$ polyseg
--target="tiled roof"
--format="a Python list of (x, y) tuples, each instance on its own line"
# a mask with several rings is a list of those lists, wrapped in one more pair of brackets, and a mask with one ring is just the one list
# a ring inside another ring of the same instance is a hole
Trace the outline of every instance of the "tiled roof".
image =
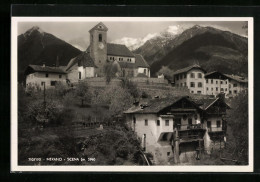
[(206, 73), (204, 77), (206, 78), (221, 79), (228, 79), (228, 77), (224, 74), (221, 73), (217, 71), (213, 71), (213, 72)]
[(223, 74), (226, 76), (230, 79), (234, 80), (241, 83), (246, 83), (249, 81), (247, 79), (237, 75), (233, 75)]
[(138, 54), (135, 54), (135, 67), (139, 67), (150, 68), (149, 64), (146, 62), (142, 55)]
[(196, 64), (194, 65), (180, 69), (175, 71), (174, 74), (175, 75), (182, 73), (185, 73), (189, 71), (194, 68), (200, 69), (205, 72), (206, 72), (204, 69), (199, 66), (199, 65)]
[[(135, 57), (135, 56), (125, 45), (119, 44), (107, 43), (107, 55), (115, 56), (130, 57)], [(86, 51), (86, 52), (90, 52), (90, 47), (89, 45)]]
[[(218, 96), (217, 98), (207, 95), (205, 95), (197, 96), (194, 95), (190, 97), (191, 100), (199, 106), (202, 110), (206, 110), (213, 104), (220, 99), (219, 98)], [(224, 102), (224, 103), (229, 109), (229, 106)]]
[[(185, 96), (181, 96), (179, 97), (173, 97), (169, 99), (170, 98), (163, 98), (153, 99), (143, 103), (139, 103), (141, 104), (137, 106), (134, 106), (130, 108), (126, 111), (124, 113), (128, 114), (131, 113), (157, 113), (161, 111), (163, 109), (172, 105), (183, 98), (185, 98)], [(144, 107), (142, 110), (140, 106), (142, 104), (147, 106), (148, 107)]]
[(58, 67), (43, 66), (39, 65), (28, 65), (28, 66), (25, 72), (26, 75), (31, 73), (34, 72), (40, 72), (55, 73), (66, 74), (66, 73), (62, 68)]
[(66, 70), (70, 69), (73, 65), (78, 64), (78, 66), (83, 66), (84, 68), (87, 67), (96, 67), (96, 65), (95, 65), (93, 60), (90, 56), (90, 54), (86, 52), (83, 52), (76, 57), (71, 59), (70, 62), (69, 62), (67, 67)]
[(107, 55), (121, 56), (130, 57), (134, 57), (134, 55), (125, 45), (117, 44), (107, 43)]

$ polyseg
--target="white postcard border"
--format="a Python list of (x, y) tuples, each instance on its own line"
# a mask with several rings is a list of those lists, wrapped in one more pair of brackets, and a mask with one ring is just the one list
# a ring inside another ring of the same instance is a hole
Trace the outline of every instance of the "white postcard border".
[[(11, 68), (10, 72), (11, 80), (11, 121), (10, 125), (11, 131), (11, 156), (10, 160), (11, 166), (11, 172), (53, 172), (130, 172), (253, 172), (253, 163), (254, 155), (253, 151), (254, 147), (254, 131), (253, 127), (254, 121), (254, 110), (253, 106), (254, 98), (254, 69), (253, 52), (254, 48), (253, 41), (253, 17), (176, 17), (178, 18), (170, 17), (12, 17), (11, 28)], [(17, 102), (18, 96), (17, 83), (18, 85), (17, 72), (17, 26), (18, 22), (100, 22), (98, 21), (107, 22), (117, 22), (121, 21), (128, 22), (139, 22), (146, 21), (144, 22), (163, 21), (235, 21), (248, 21), (248, 73), (249, 113), (249, 165), (243, 166), (232, 166), (234, 165), (226, 166), (185, 166), (19, 166), (18, 163), (18, 116), (18, 107)]]

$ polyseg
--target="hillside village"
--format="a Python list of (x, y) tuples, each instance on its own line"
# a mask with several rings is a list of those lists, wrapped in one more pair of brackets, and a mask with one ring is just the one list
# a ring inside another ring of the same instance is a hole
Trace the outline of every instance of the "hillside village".
[[(124, 131), (134, 134), (138, 144), (134, 144), (146, 165), (175, 165), (189, 163), (202, 159), (204, 155), (211, 155), (220, 150), (224, 150), (228, 142), (227, 138), (230, 134), (228, 128), (228, 110), (232, 109), (232, 99), (236, 99), (241, 94), (247, 94), (248, 82), (247, 77), (237, 75), (208, 70), (199, 64), (191, 61), (189, 66), (174, 70), (170, 76), (163, 73), (151, 74), (151, 67), (143, 54), (130, 51), (126, 46), (107, 42), (109, 31), (105, 24), (101, 22), (89, 30), (90, 38), (90, 45), (86, 50), (68, 60), (67, 65), (60, 65), (61, 57), (56, 57), (54, 66), (43, 64), (28, 64), (24, 71), (25, 81), (23, 94), (35, 98), (44, 97), (44, 108), (46, 108), (46, 102), (60, 98), (59, 102), (68, 102), (64, 105), (72, 110), (77, 121), (77, 127), (93, 128), (99, 132), (110, 132), (123, 123), (130, 130)], [(45, 124), (49, 122), (48, 114), (43, 113), (40, 120), (38, 115), (34, 119)], [(71, 98), (78, 98), (82, 101), (81, 106), (76, 108), (72, 106), (75, 101)], [(91, 106), (84, 109), (84, 102)], [(89, 149), (85, 148), (83, 153), (89, 153)], [(83, 116), (78, 118), (79, 114)], [(104, 107), (104, 103), (108, 108)]]

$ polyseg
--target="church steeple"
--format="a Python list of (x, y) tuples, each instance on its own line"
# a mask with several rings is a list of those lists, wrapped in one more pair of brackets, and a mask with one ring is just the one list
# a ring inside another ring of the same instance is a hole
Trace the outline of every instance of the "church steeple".
[(94, 61), (96, 66), (98, 67), (96, 70), (96, 74), (99, 76), (103, 76), (103, 68), (106, 63), (107, 57), (107, 34), (108, 28), (101, 22), (99, 23), (91, 29), (89, 30), (90, 36), (90, 55)]

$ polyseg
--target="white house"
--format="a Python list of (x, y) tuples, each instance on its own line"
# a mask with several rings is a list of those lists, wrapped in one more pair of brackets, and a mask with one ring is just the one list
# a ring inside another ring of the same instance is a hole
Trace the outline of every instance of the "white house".
[[(157, 164), (166, 164), (173, 159), (176, 163), (184, 161), (187, 156), (192, 157), (196, 152), (197, 148), (204, 146), (204, 142), (207, 150), (213, 145), (211, 141), (215, 139), (217, 135), (218, 141), (223, 141), (224, 132), (223, 127), (223, 120), (222, 118), (226, 111), (227, 106), (223, 99), (206, 97), (207, 98), (190, 98), (186, 96), (182, 97), (158, 98), (136, 104), (125, 112), (128, 125), (137, 135), (141, 139), (144, 146), (144, 151), (152, 154), (154, 158), (154, 162)], [(217, 112), (216, 108), (221, 108), (221, 112)]]
[(26, 78), (26, 88), (30, 87), (31, 86), (38, 89), (43, 90), (44, 86), (44, 84), (46, 89), (50, 88), (54, 88), (57, 83), (60, 82), (65, 84), (66, 82), (66, 73), (63, 69), (62, 67), (51, 67), (43, 65), (42, 66), (38, 65), (30, 65), (26, 68), (25, 72)]
[(174, 82), (176, 87), (188, 87), (191, 93), (198, 94), (204, 94), (204, 89), (205, 83), (204, 75), (206, 71), (198, 65), (196, 64), (182, 69), (180, 69), (174, 72)]

